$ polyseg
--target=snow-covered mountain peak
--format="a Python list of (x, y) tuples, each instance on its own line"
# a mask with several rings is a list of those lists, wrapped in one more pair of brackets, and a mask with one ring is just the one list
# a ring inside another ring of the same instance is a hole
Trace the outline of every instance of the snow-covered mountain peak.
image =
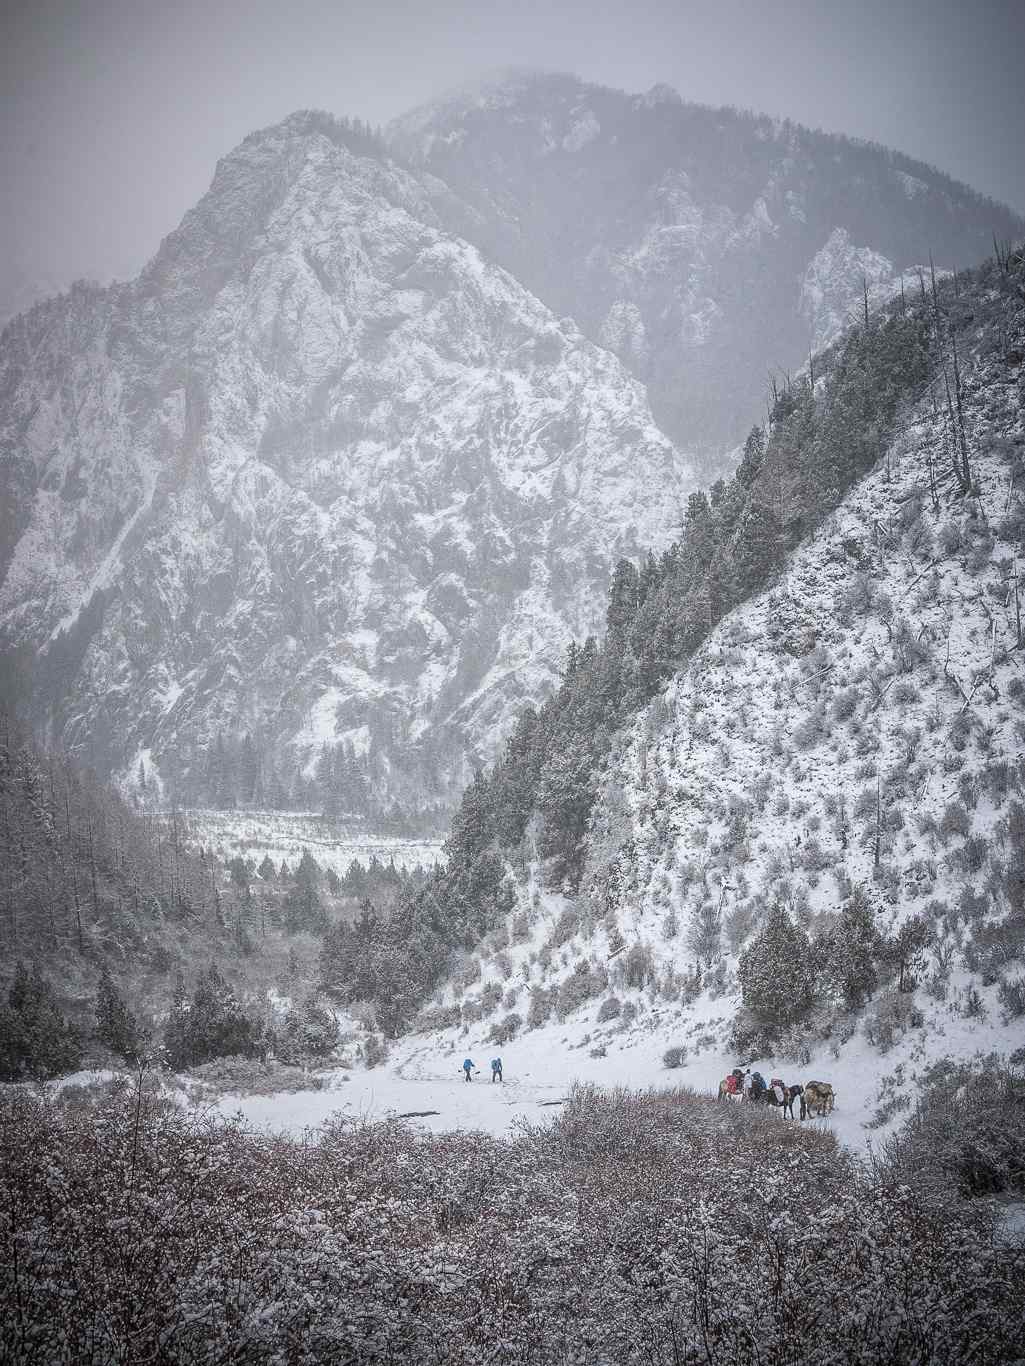
[(95, 747), (114, 768), (133, 774), (143, 751), (193, 785), (215, 734), (254, 736), (267, 759), (260, 786), (293, 784), (343, 741), (375, 752), (381, 795), (436, 802), (463, 783), (469, 760), (490, 758), (521, 703), (551, 685), (567, 642), (598, 627), (608, 574), (618, 556), (670, 540), (694, 481), (692, 467), (655, 426), (642, 388), (617, 362), (438, 220), (435, 195), (381, 154), (366, 130), (303, 113), (250, 138), (220, 163), (211, 188), (136, 283), (117, 294), (98, 294), (76, 333), (33, 322), (4, 357), (11, 378), (1, 419), (13, 516), (9, 568), (0, 590), (0, 610), (9, 638), (35, 649), (43, 676), (62, 660), (58, 695), (73, 706), (76, 726), (110, 737)]

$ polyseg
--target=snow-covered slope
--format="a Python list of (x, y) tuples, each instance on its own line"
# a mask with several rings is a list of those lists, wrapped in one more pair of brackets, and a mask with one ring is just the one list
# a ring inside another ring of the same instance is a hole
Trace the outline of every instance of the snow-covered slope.
[[(0, 543), (0, 617), (6, 642), (36, 655), (34, 705), (59, 739), (132, 776), (141, 762), (180, 785), (217, 732), (254, 735), (261, 758), (284, 782), (340, 739), (383, 756), (377, 782), (394, 795), (434, 801), (465, 781), (469, 757), (490, 758), (521, 701), (545, 691), (568, 642), (598, 626), (610, 567), (619, 555), (669, 541), (694, 478), (689, 463), (655, 427), (642, 389), (617, 362), (441, 224), (419, 182), (322, 116), (299, 115), (246, 141), (219, 165), (213, 186), (135, 283), (105, 291), (82, 289), (20, 317), (4, 331), (0, 377), (0, 468), (5, 516)], [(406, 787), (388, 763), (418, 744), (425, 759)]]
[(798, 369), (811, 351), (833, 339), (861, 299), (863, 280), (893, 294), (901, 273), (934, 256), (938, 266), (973, 265), (991, 249), (992, 235), (1017, 238), (1023, 226), (1013, 215), (927, 167), (886, 149), (821, 134), (779, 120), (688, 104), (665, 85), (638, 96), (585, 83), (572, 76), (514, 71), (459, 91), (394, 121), (388, 132), (393, 144), (457, 195), (439, 209), (556, 310), (573, 316), (588, 334), (610, 348), (648, 385), (654, 413), (667, 432), (709, 457), (737, 445), (762, 412), (766, 372)]
[[(494, 1038), (535, 1067), (556, 1055), (558, 1075), (645, 1083), (676, 1078), (709, 1088), (737, 1058), (730, 1045), (740, 1001), (738, 961), (778, 904), (813, 938), (837, 926), (841, 907), (860, 887), (879, 933), (891, 940), (917, 916), (930, 934), (907, 991), (884, 967), (866, 1005), (850, 1010), (826, 989), (810, 1015), (778, 1036), (774, 1054), (752, 1060), (767, 1076), (831, 1079), (842, 1098), (837, 1123), (852, 1142), (878, 1136), (909, 1102), (911, 1081), (939, 1056), (1011, 1051), (1025, 1047), (1024, 999), (1025, 707), (1021, 572), (1025, 422), (1020, 313), (1015, 322), (986, 322), (969, 357), (962, 350), (964, 415), (974, 488), (970, 497), (955, 494), (947, 409), (935, 386), (906, 411), (897, 439), (817, 533), (793, 554), (775, 585), (726, 616), (692, 660), (619, 737), (598, 790), (581, 893), (572, 900), (541, 886), (537, 865), (509, 869), (518, 884), (518, 907), (423, 1015), (438, 1050), (485, 1049)], [(660, 1060), (675, 1045), (681, 1070), (668, 1071)]]

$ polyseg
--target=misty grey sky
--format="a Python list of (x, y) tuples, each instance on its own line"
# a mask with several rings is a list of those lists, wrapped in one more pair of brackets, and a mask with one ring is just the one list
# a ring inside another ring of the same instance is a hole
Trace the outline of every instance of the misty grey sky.
[(928, 161), (985, 193), (1025, 211), (1025, 0), (290, 0), (8, 0), (0, 24), (0, 161), (5, 208), (0, 220), (0, 317), (83, 276), (102, 280), (132, 276), (209, 185), (216, 160), (250, 132), (299, 108), (318, 107), (382, 123), (411, 106), (503, 65), (523, 65), (574, 72), (583, 78), (637, 92), (666, 81), (688, 99), (784, 115), (811, 126), (876, 140)]

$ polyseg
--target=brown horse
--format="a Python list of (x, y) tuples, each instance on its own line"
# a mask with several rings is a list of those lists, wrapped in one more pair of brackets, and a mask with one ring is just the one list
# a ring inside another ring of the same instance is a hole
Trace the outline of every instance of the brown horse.
[(831, 1084), (812, 1080), (805, 1085), (804, 1092), (804, 1098), (809, 1115), (817, 1115), (821, 1117), (833, 1111), (835, 1101), (835, 1093)]

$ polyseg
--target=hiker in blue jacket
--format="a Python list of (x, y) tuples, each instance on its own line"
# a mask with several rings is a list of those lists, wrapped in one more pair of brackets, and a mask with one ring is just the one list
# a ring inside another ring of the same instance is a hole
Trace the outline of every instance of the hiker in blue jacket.
[(502, 1082), (502, 1062), (500, 1057), (492, 1059), (490, 1064), (491, 1068), (491, 1080), (493, 1084), (495, 1081)]
[(462, 1065), (467, 1083), (471, 1082), (471, 1074), (475, 1066), (474, 1062), (469, 1058), (466, 1058)]

